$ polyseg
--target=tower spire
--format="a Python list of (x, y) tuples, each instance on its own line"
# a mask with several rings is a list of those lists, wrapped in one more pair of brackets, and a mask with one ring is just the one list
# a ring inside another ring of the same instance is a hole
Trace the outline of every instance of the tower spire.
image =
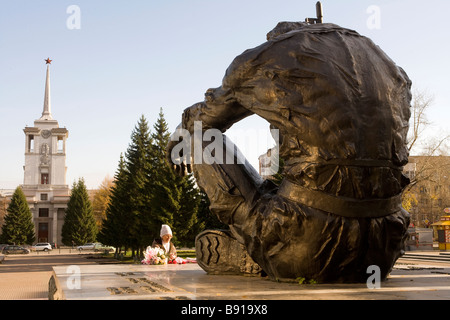
[(51, 109), (50, 88), (50, 81), (49, 64), (50, 66), (52, 59), (51, 61), (49, 58), (45, 60), (46, 62), (47, 67), (46, 76), (45, 93), (44, 98), (44, 103), (42, 115), (40, 119), (38, 120), (53, 120), (51, 113)]

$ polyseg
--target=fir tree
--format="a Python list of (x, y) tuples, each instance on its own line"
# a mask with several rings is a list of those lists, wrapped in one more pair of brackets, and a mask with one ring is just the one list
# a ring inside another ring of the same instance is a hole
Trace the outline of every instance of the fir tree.
[(170, 136), (167, 123), (166, 123), (163, 112), (161, 107), (159, 116), (154, 126), (154, 132), (152, 135), (152, 169), (150, 173), (151, 178), (147, 187), (147, 189), (151, 195), (152, 218), (153, 232), (155, 238), (159, 236), (159, 230), (162, 224), (167, 224), (173, 228), (173, 240), (176, 244), (177, 240), (178, 231), (174, 226), (174, 217), (180, 209), (180, 205), (181, 191), (179, 185), (179, 179), (169, 166), (165, 155)]
[(151, 169), (151, 149), (152, 141), (148, 124), (144, 116), (142, 115), (132, 133), (131, 137), (131, 141), (125, 155), (126, 160), (125, 165), (126, 169), (127, 199), (125, 199), (127, 214), (129, 220), (130, 232), (129, 244), (133, 250), (133, 255), (135, 249), (142, 251), (149, 243), (149, 234), (152, 230), (149, 217), (152, 215), (151, 200), (151, 194), (147, 191), (147, 186), (149, 182)]
[(31, 245), (35, 240), (35, 233), (31, 210), (30, 210), (24, 194), (21, 188), (17, 187), (13, 195), (10, 203), (7, 209), (7, 213), (4, 218), (4, 224), (2, 228), (1, 242), (20, 245), (25, 244)]
[(106, 217), (102, 222), (102, 227), (98, 236), (98, 240), (105, 244), (117, 247), (116, 251), (118, 252), (122, 246), (131, 247), (131, 224), (132, 220), (129, 216), (130, 212), (128, 205), (129, 198), (128, 193), (127, 177), (128, 177), (125, 166), (125, 161), (123, 155), (121, 154), (118, 168), (114, 178), (115, 178), (113, 185), (111, 189), (110, 198), (106, 210)]
[(66, 245), (72, 245), (72, 243), (79, 245), (90, 242), (94, 242), (96, 240), (97, 230), (96, 222), (93, 213), (92, 203), (90, 202), (86, 187), (83, 179), (82, 178), (77, 181), (79, 182), (74, 182), (71, 192), (71, 196), (67, 205), (66, 213), (64, 223), (62, 229), (62, 242)]
[(177, 240), (180, 245), (188, 247), (194, 246), (195, 238), (198, 233), (203, 230), (203, 224), (198, 221), (197, 213), (201, 199), (200, 191), (196, 185), (195, 179), (192, 174), (179, 178), (180, 195), (180, 207), (174, 216), (174, 229), (177, 230)]
[(192, 246), (198, 232), (202, 230), (203, 224), (198, 222), (197, 217), (197, 212), (201, 197), (200, 192), (196, 185), (193, 175), (181, 177), (177, 175), (169, 165), (166, 156), (166, 151), (170, 138), (168, 127), (161, 107), (159, 115), (154, 127), (152, 150), (153, 160), (152, 158), (151, 186), (153, 219), (156, 219), (154, 233), (158, 235), (161, 224), (167, 224), (172, 227), (173, 233), (173, 242), (177, 245)]
[[(131, 142), (128, 147), (125, 157), (125, 162), (128, 175), (129, 186), (136, 190), (143, 190), (148, 180), (148, 173), (150, 166), (149, 158), (151, 151), (151, 145), (152, 141), (150, 136), (150, 132), (147, 121), (143, 115), (142, 115), (132, 133), (131, 138)], [(137, 194), (131, 194), (132, 197), (135, 196), (134, 202), (137, 209), (144, 206), (146, 199)]]

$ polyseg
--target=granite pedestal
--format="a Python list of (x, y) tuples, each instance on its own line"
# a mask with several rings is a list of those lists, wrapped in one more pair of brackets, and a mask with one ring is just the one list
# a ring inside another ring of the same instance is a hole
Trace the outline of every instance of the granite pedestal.
[[(276, 282), (265, 278), (250, 276), (226, 275), (209, 275), (196, 264), (172, 265), (134, 265), (114, 264), (53, 267), (53, 275), (49, 282), (49, 298), (67, 300), (230, 300), (373, 300), (393, 300), (414, 299), (429, 300), (450, 299), (450, 267), (449, 263), (437, 264), (429, 264), (399, 259), (387, 280), (381, 283), (379, 288), (370, 289), (367, 284), (307, 284)], [(372, 275), (368, 272), (368, 278)]]

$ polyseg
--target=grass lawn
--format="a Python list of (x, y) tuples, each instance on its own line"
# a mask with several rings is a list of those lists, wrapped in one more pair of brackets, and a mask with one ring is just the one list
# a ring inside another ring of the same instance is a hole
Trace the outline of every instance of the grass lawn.
[[(177, 250), (177, 253), (178, 257), (186, 259), (187, 258), (196, 258), (195, 249), (190, 249), (192, 250)], [(121, 259), (118, 259), (121, 263), (126, 264), (130, 264), (137, 263), (137, 261), (132, 258), (131, 253), (132, 255), (131, 250), (129, 250), (125, 253), (124, 253)], [(107, 258), (114, 258), (114, 252), (103, 255)]]
[(191, 250), (181, 250), (177, 251), (177, 255), (182, 258), (196, 258), (195, 249)]

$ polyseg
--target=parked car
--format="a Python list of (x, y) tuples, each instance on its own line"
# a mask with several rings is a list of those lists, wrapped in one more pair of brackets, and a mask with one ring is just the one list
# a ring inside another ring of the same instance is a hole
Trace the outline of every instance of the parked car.
[(45, 252), (53, 250), (52, 249), (52, 245), (51, 247), (50, 243), (37, 243), (36, 245), (32, 246), (32, 250), (39, 251), (45, 251)]
[(115, 248), (110, 246), (106, 246), (101, 243), (87, 243), (85, 244), (76, 248), (80, 251), (84, 250), (99, 251), (106, 251), (104, 250), (111, 251), (115, 251)]
[(112, 252), (116, 250), (116, 248), (114, 247), (101, 244), (98, 246), (96, 246), (94, 250), (97, 251), (101, 251), (106, 252), (104, 251)]
[(9, 245), (10, 244), (0, 244), (0, 252), (2, 252), (3, 248)]
[(98, 247), (98, 243), (87, 243), (85, 244), (77, 247), (77, 248), (79, 251), (86, 250), (94, 250), (97, 245)]
[(30, 250), (22, 246), (14, 245), (8, 245), (4, 247), (2, 251), (3, 254), (29, 254), (30, 252)]

